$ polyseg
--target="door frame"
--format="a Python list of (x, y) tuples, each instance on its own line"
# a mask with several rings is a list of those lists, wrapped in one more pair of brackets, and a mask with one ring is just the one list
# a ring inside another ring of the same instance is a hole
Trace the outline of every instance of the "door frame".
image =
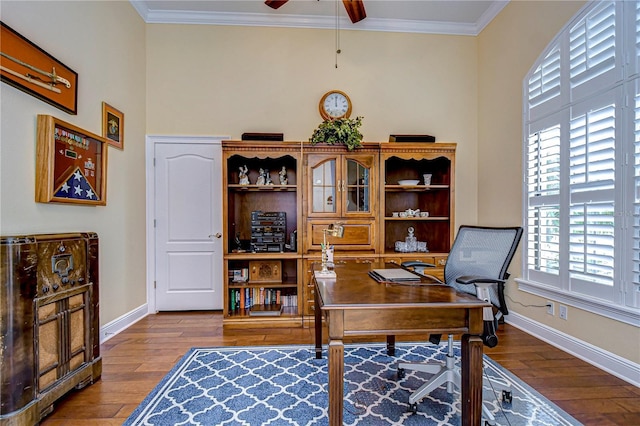
[(155, 170), (154, 157), (156, 144), (206, 144), (221, 145), (221, 141), (230, 139), (230, 136), (175, 136), (153, 135), (146, 135), (145, 142), (145, 167), (146, 189), (146, 275), (147, 313), (157, 313), (155, 285), (156, 277), (155, 240), (155, 228), (154, 224), (155, 216)]

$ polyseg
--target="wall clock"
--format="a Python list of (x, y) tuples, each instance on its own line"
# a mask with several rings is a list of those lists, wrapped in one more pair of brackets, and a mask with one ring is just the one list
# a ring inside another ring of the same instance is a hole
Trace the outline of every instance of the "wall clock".
[(338, 90), (331, 90), (323, 95), (319, 103), (319, 110), (320, 114), (324, 120), (331, 120), (341, 118), (350, 118), (352, 107), (351, 101), (347, 94)]

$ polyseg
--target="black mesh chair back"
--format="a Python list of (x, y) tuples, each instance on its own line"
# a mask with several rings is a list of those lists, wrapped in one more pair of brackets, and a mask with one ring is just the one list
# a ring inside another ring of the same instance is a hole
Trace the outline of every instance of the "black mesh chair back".
[[(491, 227), (469, 226), (463, 225), (459, 229), (452, 248), (449, 254), (444, 270), (445, 283), (461, 291), (476, 295), (476, 289), (474, 285), (464, 285), (455, 281), (462, 276), (474, 276), (506, 280), (509, 275), (507, 271), (517, 248), (523, 231), (521, 227)], [(509, 314), (504, 299), (504, 283), (499, 282), (490, 288), (491, 301), (504, 315)]]

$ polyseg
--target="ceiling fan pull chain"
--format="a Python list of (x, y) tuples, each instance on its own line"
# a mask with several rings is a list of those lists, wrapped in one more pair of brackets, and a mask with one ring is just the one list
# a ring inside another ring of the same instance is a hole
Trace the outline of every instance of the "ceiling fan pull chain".
[(335, 0), (335, 6), (336, 28), (336, 32), (335, 36), (336, 42), (335, 65), (336, 70), (338, 67), (338, 56), (341, 52), (340, 45), (339, 22), (339, 8), (338, 6), (339, 0)]

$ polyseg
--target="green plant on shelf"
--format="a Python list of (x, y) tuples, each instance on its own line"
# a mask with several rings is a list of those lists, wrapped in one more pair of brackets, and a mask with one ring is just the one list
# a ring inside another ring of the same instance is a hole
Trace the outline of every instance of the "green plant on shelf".
[(341, 144), (346, 146), (349, 151), (351, 151), (362, 146), (362, 142), (363, 136), (359, 129), (362, 124), (363, 117), (356, 117), (355, 119), (345, 118), (341, 118), (323, 121), (314, 131), (309, 141), (314, 145), (320, 143), (325, 143), (329, 145)]

